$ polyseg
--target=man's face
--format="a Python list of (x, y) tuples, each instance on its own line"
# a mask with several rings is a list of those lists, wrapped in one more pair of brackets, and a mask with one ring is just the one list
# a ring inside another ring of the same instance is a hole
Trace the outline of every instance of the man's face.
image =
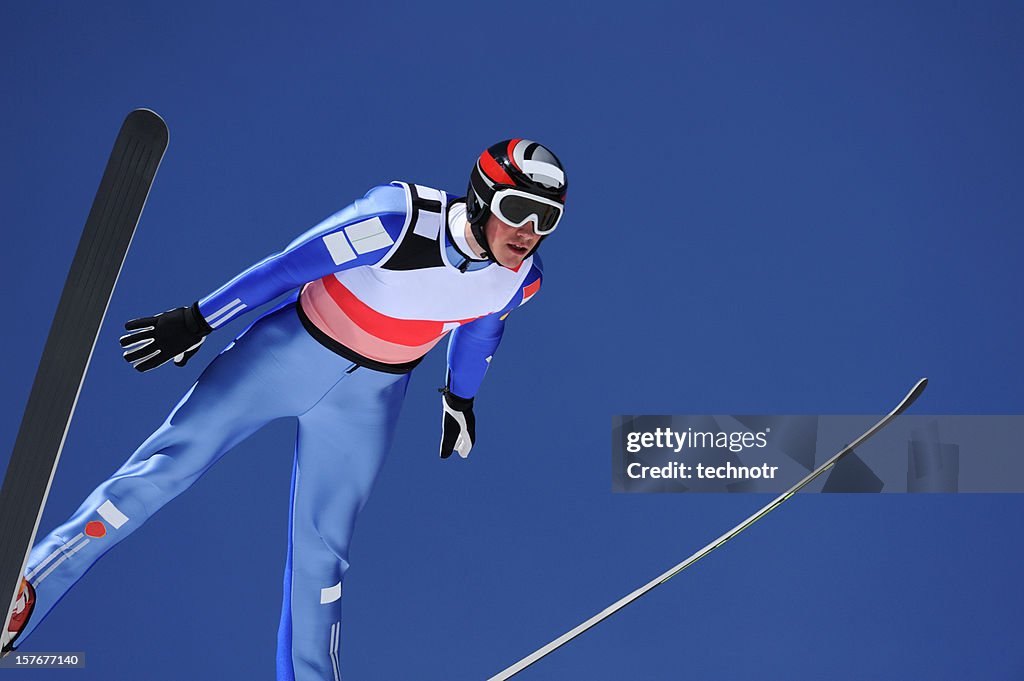
[(485, 233), (492, 253), (499, 264), (508, 268), (516, 268), (537, 244), (541, 237), (534, 232), (534, 224), (532, 220), (519, 228), (514, 228), (502, 221), (492, 213), (485, 224)]

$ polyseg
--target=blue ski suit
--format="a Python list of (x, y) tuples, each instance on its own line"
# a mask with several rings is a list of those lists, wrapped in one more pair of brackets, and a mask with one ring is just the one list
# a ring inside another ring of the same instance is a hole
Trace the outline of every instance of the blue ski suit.
[(199, 302), (199, 309), (212, 329), (291, 290), (285, 301), (256, 320), (214, 359), (160, 427), (132, 455), (119, 470), (94, 490), (70, 519), (40, 540), (30, 553), (26, 576), (36, 590), (36, 608), (22, 636), (27, 636), (98, 559), (174, 497), (183, 492), (232, 447), (275, 418), (296, 417), (298, 425), (291, 489), (289, 540), (278, 641), (277, 678), (281, 681), (338, 680), (342, 585), (349, 562), (349, 544), (354, 525), (386, 457), (412, 368), (449, 330), (448, 386), (457, 396), (474, 397), (501, 338), (507, 314), (536, 294), (541, 282), (540, 260), (534, 255), (514, 270), (468, 258), (463, 230), (465, 207), (442, 191), (399, 182), (381, 186), (299, 237), (284, 250), (254, 265)]

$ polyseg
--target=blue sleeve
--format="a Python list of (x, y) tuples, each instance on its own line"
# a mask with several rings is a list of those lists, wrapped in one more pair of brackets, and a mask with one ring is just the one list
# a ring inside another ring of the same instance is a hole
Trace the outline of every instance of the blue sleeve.
[(457, 396), (468, 399), (476, 395), (493, 355), (499, 344), (505, 327), (504, 317), (494, 313), (461, 326), (452, 333), (448, 349), (448, 373), (447, 388)]
[(288, 291), (336, 272), (363, 265), (377, 264), (388, 252), (401, 233), (406, 217), (405, 190), (397, 186), (380, 186), (374, 188), (362, 198), (331, 216), (296, 239), (283, 250), (260, 261), (199, 301), (199, 310), (214, 330), (247, 310), (253, 309)]
[(505, 328), (505, 321), (512, 310), (526, 303), (539, 291), (542, 279), (542, 272), (540, 260), (535, 253), (532, 267), (522, 285), (506, 306), (501, 310), (460, 326), (452, 334), (449, 342), (447, 387), (455, 395), (466, 399), (475, 397), (495, 352), (499, 345)]

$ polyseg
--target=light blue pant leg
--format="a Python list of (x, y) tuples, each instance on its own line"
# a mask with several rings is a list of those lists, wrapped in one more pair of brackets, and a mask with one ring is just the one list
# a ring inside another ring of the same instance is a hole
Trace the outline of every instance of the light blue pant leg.
[(362, 367), (347, 375), (314, 407), (300, 416), (293, 482), (288, 563), (278, 649), (278, 681), (335, 681), (340, 678), (339, 657), (342, 581), (349, 564), (349, 545), (357, 515), (365, 504), (391, 444), (394, 429), (410, 376), (385, 374)]
[(40, 540), (30, 553), (27, 576), (36, 588), (36, 607), (23, 637), (29, 635), (51, 609), (101, 556), (139, 527), (150, 516), (193, 483), (229, 449), (272, 419), (306, 413), (337, 383), (351, 363), (322, 347), (302, 328), (292, 304), (263, 316), (214, 360), (160, 428), (152, 434), (113, 476), (99, 486), (68, 521)]

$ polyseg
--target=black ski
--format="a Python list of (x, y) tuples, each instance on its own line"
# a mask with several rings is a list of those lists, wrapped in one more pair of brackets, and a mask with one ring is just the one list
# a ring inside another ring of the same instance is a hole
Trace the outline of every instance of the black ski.
[(61, 295), (39, 365), (0, 492), (0, 598), (6, 606), (4, 625), (14, 602), (90, 358), (117, 279), (160, 162), (168, 144), (168, 130), (163, 120), (153, 111), (138, 108), (126, 117), (112, 150)]

